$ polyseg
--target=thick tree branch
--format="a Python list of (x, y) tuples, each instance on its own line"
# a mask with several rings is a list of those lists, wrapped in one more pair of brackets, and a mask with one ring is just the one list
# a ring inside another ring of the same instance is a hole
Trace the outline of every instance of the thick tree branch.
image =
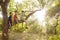
[(39, 10), (31, 11), (23, 11), (26, 12), (31, 12), (26, 16), (25, 20), (19, 20), (19, 23), (25, 22), (27, 19), (37, 11), (40, 11), (40, 8)]
[(39, 10), (31, 11), (31, 13), (26, 16), (25, 20), (26, 20), (37, 11), (40, 11), (40, 8)]

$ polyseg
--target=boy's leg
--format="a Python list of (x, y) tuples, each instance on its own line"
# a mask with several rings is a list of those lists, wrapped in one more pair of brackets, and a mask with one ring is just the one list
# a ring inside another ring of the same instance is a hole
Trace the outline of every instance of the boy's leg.
[(25, 20), (26, 25), (26, 29), (28, 29), (27, 21)]
[(10, 20), (9, 25), (8, 31), (10, 32), (11, 26), (12, 26), (12, 22)]
[(10, 27), (11, 25), (9, 21), (9, 23), (8, 32), (10, 32)]

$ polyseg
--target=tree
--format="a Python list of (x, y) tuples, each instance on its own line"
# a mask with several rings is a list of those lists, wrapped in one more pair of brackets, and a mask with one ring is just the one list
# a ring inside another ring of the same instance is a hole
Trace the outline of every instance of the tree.
[(3, 19), (2, 31), (2, 40), (8, 40), (8, 21), (7, 10), (7, 6), (10, 0), (0, 0), (0, 5), (2, 9)]
[(59, 1), (54, 1), (51, 8), (49, 10), (48, 8), (47, 15), (48, 16), (51, 18), (55, 17), (57, 21), (55, 26), (54, 27), (55, 31), (54, 29), (55, 33), (53, 34), (56, 34), (56, 28), (58, 25), (58, 20), (60, 13), (59, 14), (60, 10), (59, 12), (60, 8), (60, 4)]

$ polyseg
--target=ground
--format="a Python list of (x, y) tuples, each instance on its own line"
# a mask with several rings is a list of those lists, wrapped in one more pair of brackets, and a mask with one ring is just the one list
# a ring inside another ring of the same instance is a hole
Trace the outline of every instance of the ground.
[[(10, 32), (9, 35), (9, 40), (48, 40), (46, 38), (46, 34), (42, 33), (42, 35), (34, 33), (30, 33), (26, 31), (24, 32), (20, 33), (22, 32)], [(0, 33), (0, 40), (1, 40), (1, 31)]]

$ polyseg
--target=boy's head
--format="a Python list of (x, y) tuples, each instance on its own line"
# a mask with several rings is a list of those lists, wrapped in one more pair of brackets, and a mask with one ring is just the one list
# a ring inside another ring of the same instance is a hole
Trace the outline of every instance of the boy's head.
[(22, 12), (24, 12), (23, 10)]
[(12, 13), (13, 12), (10, 12), (10, 16)]
[(15, 15), (17, 15), (17, 10), (13, 11), (15, 12)]
[(15, 10), (15, 13), (17, 13), (17, 10)]

